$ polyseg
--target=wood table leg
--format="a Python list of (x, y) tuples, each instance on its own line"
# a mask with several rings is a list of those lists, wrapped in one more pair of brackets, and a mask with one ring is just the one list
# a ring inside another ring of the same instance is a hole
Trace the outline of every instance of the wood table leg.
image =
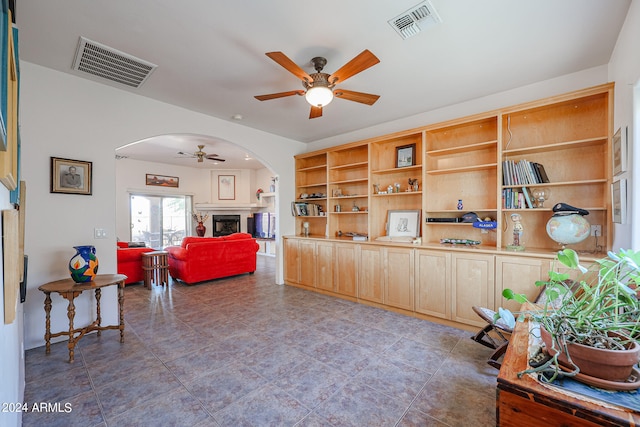
[[(98, 327), (102, 326), (101, 325), (101, 312), (100, 308), (101, 290), (102, 289), (98, 288), (95, 290), (96, 306), (96, 322)], [(101, 336), (101, 329), (98, 329), (97, 334), (97, 336)]]
[(50, 315), (52, 304), (50, 294), (50, 292), (45, 292), (45, 303), (44, 301), (45, 317), (46, 321), (45, 322), (46, 327), (45, 334), (44, 339), (45, 337), (45, 354), (50, 354), (50, 340), (51, 336), (50, 327)]
[(74, 336), (74, 327), (75, 307), (74, 302), (75, 294), (74, 292), (61, 294), (68, 300), (68, 311), (67, 315), (69, 320), (69, 339), (68, 343), (69, 357), (69, 363), (74, 363), (74, 349), (75, 345)]
[(125, 285), (123, 281), (118, 287), (118, 294), (119, 316), (120, 342), (123, 343), (124, 341), (124, 326), (125, 328), (124, 319), (124, 303)]

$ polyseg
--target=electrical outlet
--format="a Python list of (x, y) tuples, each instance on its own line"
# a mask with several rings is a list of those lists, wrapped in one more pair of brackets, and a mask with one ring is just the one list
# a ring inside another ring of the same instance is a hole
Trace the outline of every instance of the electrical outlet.
[(94, 238), (97, 239), (105, 239), (107, 238), (107, 234), (105, 229), (97, 228), (95, 228), (94, 231)]
[(601, 225), (591, 225), (591, 231), (590, 235), (593, 236), (602, 236), (602, 230)]

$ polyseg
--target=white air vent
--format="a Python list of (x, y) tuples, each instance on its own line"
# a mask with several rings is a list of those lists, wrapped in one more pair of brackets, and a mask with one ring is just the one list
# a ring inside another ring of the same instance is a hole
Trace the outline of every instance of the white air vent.
[(77, 70), (129, 86), (137, 88), (148, 78), (157, 65), (139, 59), (131, 55), (127, 54), (80, 36), (80, 38), (72, 69)]
[(406, 11), (400, 15), (388, 21), (388, 22), (404, 40), (405, 39), (417, 34), (429, 26), (435, 25), (442, 22), (441, 18), (428, 0), (427, 0)]

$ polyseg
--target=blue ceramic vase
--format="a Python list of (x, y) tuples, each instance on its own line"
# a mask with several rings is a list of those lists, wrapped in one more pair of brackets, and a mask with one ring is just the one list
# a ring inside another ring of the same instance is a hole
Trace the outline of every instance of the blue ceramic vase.
[(73, 246), (77, 253), (69, 260), (69, 269), (72, 279), (77, 283), (82, 283), (91, 282), (95, 277), (98, 271), (98, 260), (96, 256), (96, 250), (94, 246), (90, 245), (83, 246)]

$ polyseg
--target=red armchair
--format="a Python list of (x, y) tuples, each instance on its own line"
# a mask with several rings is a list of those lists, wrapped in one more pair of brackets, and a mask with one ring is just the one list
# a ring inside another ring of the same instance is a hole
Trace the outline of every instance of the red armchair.
[(246, 273), (252, 274), (256, 269), (256, 259), (259, 246), (256, 241), (249, 233), (235, 233), (227, 236), (217, 237), (185, 237), (180, 246), (171, 246), (164, 248), (168, 253), (169, 273), (174, 279), (178, 279), (188, 284)]
[(142, 266), (142, 253), (153, 251), (156, 249), (145, 247), (133, 247), (129, 248), (127, 242), (117, 242), (118, 247), (117, 252), (117, 270), (118, 274), (123, 274), (127, 276), (125, 284), (128, 284), (142, 281), (144, 277)]

